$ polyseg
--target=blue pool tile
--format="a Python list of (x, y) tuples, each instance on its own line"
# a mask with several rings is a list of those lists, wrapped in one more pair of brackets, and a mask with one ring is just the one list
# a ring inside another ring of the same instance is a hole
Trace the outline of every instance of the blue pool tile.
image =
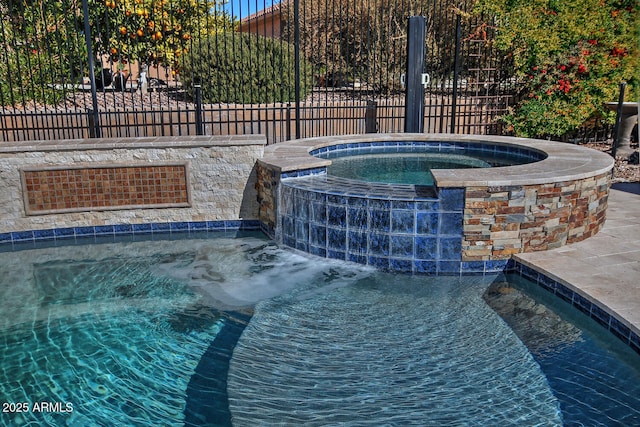
[(285, 217), (283, 218), (282, 219), (282, 230), (283, 236), (292, 237), (295, 235), (295, 222), (293, 218), (291, 217)]
[(240, 220), (226, 220), (225, 219), (224, 224), (225, 229), (230, 230), (236, 230), (240, 228), (242, 224), (242, 221)]
[(383, 234), (371, 233), (369, 236), (369, 254), (376, 256), (389, 256), (390, 244), (389, 235)]
[(225, 227), (225, 225), (224, 221), (207, 221), (207, 227), (208, 231), (224, 231)]
[(327, 231), (327, 245), (328, 249), (337, 250), (343, 251), (346, 250), (346, 230), (342, 229), (328, 228)]
[(369, 201), (369, 208), (372, 210), (386, 210), (390, 209), (391, 205), (391, 203), (389, 200), (371, 199)]
[(75, 238), (75, 230), (72, 228), (58, 228), (60, 229), (55, 229), (54, 233), (57, 240), (58, 239), (68, 239)]
[(327, 237), (326, 239), (327, 230), (325, 226), (312, 224), (309, 231), (309, 240), (311, 244), (317, 246), (322, 247), (326, 247)]
[(602, 325), (608, 328), (611, 320), (611, 316), (605, 310), (594, 304), (593, 303), (591, 310), (591, 318), (592, 318)]
[(439, 194), (440, 204), (440, 208), (444, 211), (462, 210), (464, 203), (464, 189), (460, 188), (448, 188), (444, 189), (440, 189)]
[(408, 272), (412, 272), (413, 268), (413, 261), (409, 259), (402, 259), (390, 258), (389, 261), (390, 269), (393, 271)]
[(332, 259), (342, 260), (346, 260), (346, 253), (342, 251), (338, 251), (329, 249), (327, 251), (327, 257), (331, 258)]
[(392, 208), (394, 209), (411, 210), (415, 210), (416, 204), (416, 202), (410, 201), (392, 201)]
[(368, 260), (368, 264), (379, 269), (385, 270), (389, 270), (390, 263), (388, 258), (372, 256), (369, 256), (367, 262)]
[(283, 236), (282, 239), (284, 245), (294, 248), (296, 244), (295, 238), (291, 236)]
[(366, 254), (367, 250), (367, 233), (354, 231), (348, 231), (348, 252), (351, 254)]
[(438, 274), (451, 275), (455, 275), (460, 274), (461, 268), (460, 262), (452, 261), (438, 261), (437, 266)]
[(321, 247), (310, 245), (309, 246), (309, 253), (321, 257), (326, 257), (327, 255), (326, 249), (325, 247)]
[(310, 207), (309, 201), (301, 198), (296, 197), (294, 200), (293, 210), (293, 214), (296, 218), (305, 220), (309, 218), (309, 205)]
[(372, 231), (379, 231), (388, 232), (390, 229), (390, 212), (385, 210), (370, 210), (370, 221), (369, 226)]
[(451, 213), (447, 212), (443, 212), (440, 216), (439, 234), (446, 235), (462, 235), (463, 216), (462, 212), (457, 212)]
[[(347, 197), (343, 195), (338, 191), (334, 191), (333, 194), (328, 194), (327, 197), (327, 202), (333, 204), (337, 205), (342, 204), (342, 205), (347, 204), (348, 197)], [(334, 193), (339, 193), (337, 194)]]
[(187, 222), (172, 222), (170, 225), (170, 229), (172, 232), (177, 231), (175, 232), (189, 231), (189, 223)]
[(631, 332), (630, 335), (629, 345), (636, 353), (640, 354), (640, 337), (636, 334), (633, 332)]
[(395, 233), (409, 233), (413, 234), (415, 231), (415, 214), (413, 210), (395, 210), (395, 208), (392, 212), (392, 226), (391, 230)]
[(11, 243), (12, 241), (12, 237), (11, 233), (0, 233), (0, 244)]
[[(46, 229), (44, 230), (34, 230), (33, 232), (33, 236), (36, 240), (40, 241), (45, 240), (50, 240), (55, 238), (55, 233), (53, 229)], [(94, 231), (94, 227), (90, 227), (92, 231)]]
[(10, 239), (14, 242), (34, 241), (34, 235), (33, 231), (28, 230), (30, 231), (20, 231), (11, 233), (12, 238)]
[(117, 224), (113, 226), (113, 229), (114, 233), (119, 234), (131, 234), (133, 230), (133, 225), (129, 224)]
[(556, 288), (556, 295), (563, 299), (564, 300), (570, 303), (572, 303), (574, 294), (574, 292), (565, 286), (560, 284), (558, 284)]
[[(134, 234), (144, 234), (149, 233), (153, 230), (150, 223), (144, 223), (142, 224), (133, 224), (131, 229)], [(98, 229), (96, 229), (96, 234), (111, 234), (106, 232), (108, 230), (104, 229), (99, 231), (105, 231), (105, 233), (98, 233)], [(115, 227), (111, 227), (111, 233), (115, 233)]]
[(610, 324), (610, 331), (619, 338), (625, 342), (628, 343), (630, 335), (630, 328), (625, 325), (620, 321), (612, 316)]
[(509, 260), (490, 260), (492, 261), (488, 261), (484, 262), (484, 272), (489, 273), (493, 273), (502, 272), (506, 270)]
[(415, 238), (415, 258), (422, 260), (437, 260), (437, 250), (438, 244), (437, 238), (433, 237), (425, 237), (419, 236)]
[[(189, 231), (195, 232), (202, 231), (206, 231), (207, 229), (207, 225), (206, 221), (198, 221), (194, 222), (190, 222), (189, 225)], [(260, 225), (258, 221), (258, 223), (254, 225), (259, 228)]]
[(584, 313), (588, 315), (590, 315), (592, 307), (592, 303), (586, 298), (581, 295), (576, 293), (574, 296), (573, 301), (573, 305), (578, 309)]
[(309, 240), (309, 225), (307, 221), (297, 219), (295, 223), (295, 237), (297, 241), (308, 242)]
[(297, 240), (296, 241), (295, 249), (305, 252), (309, 253), (309, 243)]
[(327, 214), (327, 209), (326, 204), (318, 202), (312, 202), (310, 205), (310, 209), (309, 216), (310, 220), (315, 222), (324, 224), (326, 222)]
[(395, 257), (409, 258), (413, 258), (414, 237), (409, 236), (401, 236), (391, 235), (391, 255)]
[(416, 273), (429, 274), (437, 274), (437, 262), (435, 261), (416, 260), (414, 263), (414, 270)]
[(485, 262), (481, 261), (466, 261), (461, 263), (461, 272), (464, 273), (483, 273), (485, 270)]
[(416, 216), (416, 233), (421, 234), (431, 235), (435, 235), (438, 233), (438, 229), (439, 215), (434, 212), (418, 212)]
[(367, 207), (368, 203), (367, 199), (363, 197), (349, 197), (348, 196), (347, 201), (348, 206), (353, 207), (360, 207), (364, 208)]
[(353, 208), (349, 207), (347, 211), (347, 224), (349, 228), (363, 229), (367, 229), (367, 217), (368, 217), (366, 209), (362, 208)]
[(366, 265), (367, 263), (367, 256), (365, 255), (356, 254), (349, 252), (347, 255), (347, 261), (349, 261), (357, 263)]
[(438, 212), (440, 209), (440, 205), (438, 200), (434, 200), (432, 201), (424, 201), (416, 202), (416, 209), (421, 212)]
[(76, 237), (94, 237), (95, 235), (95, 231), (94, 227), (90, 226), (85, 226), (87, 227), (76, 227), (75, 229), (75, 233)]
[(327, 224), (330, 226), (342, 227), (346, 227), (346, 206), (328, 205), (327, 210)]
[[(521, 266), (520, 274), (524, 277), (534, 282), (535, 283), (539, 283), (539, 273), (535, 270), (525, 265)], [(554, 292), (555, 290), (555, 285), (554, 287)]]
[(461, 240), (458, 236), (453, 238), (439, 238), (439, 259), (444, 260), (461, 260)]
[(157, 233), (165, 233), (170, 232), (171, 228), (171, 227), (170, 223), (152, 223), (151, 226), (152, 232)]

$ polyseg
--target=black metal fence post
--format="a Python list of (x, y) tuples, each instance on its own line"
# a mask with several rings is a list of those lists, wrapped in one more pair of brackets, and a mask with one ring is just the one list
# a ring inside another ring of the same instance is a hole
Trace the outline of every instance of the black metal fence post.
[(621, 122), (622, 118), (622, 114), (624, 99), (624, 94), (626, 87), (626, 83), (624, 82), (619, 84), (619, 95), (617, 108), (615, 125), (614, 130), (614, 135), (612, 151), (612, 155), (614, 158), (616, 157), (618, 144), (619, 143)]
[(377, 133), (377, 102), (372, 100), (368, 100), (365, 113), (365, 133)]
[(195, 97), (195, 117), (196, 135), (204, 135), (203, 121), (202, 110), (202, 100), (201, 85), (199, 84), (194, 85)]
[(294, 63), (295, 71), (295, 135), (296, 139), (300, 139), (301, 135), (300, 122), (301, 83), (300, 81), (301, 77), (300, 66), (300, 31), (299, 0), (294, 0), (294, 57), (295, 65)]
[(425, 103), (424, 99), (425, 91), (424, 84), (426, 75), (424, 73), (426, 46), (426, 19), (421, 16), (414, 16), (408, 18), (407, 41), (407, 69), (405, 77), (406, 90), (405, 99), (405, 123), (404, 130), (408, 133), (421, 133), (424, 129), (424, 119)]
[(457, 108), (458, 86), (458, 82), (460, 71), (460, 55), (461, 33), (461, 16), (457, 14), (456, 23), (456, 37), (455, 46), (454, 61), (455, 59), (453, 82), (453, 88), (452, 99), (450, 133), (455, 133), (456, 121)]
[(89, 13), (88, 0), (82, 0), (82, 6), (84, 18), (84, 30), (85, 40), (87, 47), (89, 74), (91, 88), (92, 110), (88, 110), (89, 118), (89, 136), (93, 138), (101, 138), (101, 133), (100, 118), (98, 108), (97, 91), (95, 77), (95, 64), (93, 54), (93, 46), (91, 34), (91, 26), (89, 20)]

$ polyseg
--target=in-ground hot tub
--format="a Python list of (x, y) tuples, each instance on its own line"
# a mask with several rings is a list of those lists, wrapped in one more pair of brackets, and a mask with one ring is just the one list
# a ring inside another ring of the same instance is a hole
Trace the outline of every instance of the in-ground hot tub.
[[(258, 163), (258, 187), (260, 202), (260, 219), (266, 232), (282, 244), (320, 256), (356, 262), (394, 271), (435, 274), (483, 273), (503, 270), (511, 255), (515, 253), (548, 249), (584, 239), (596, 233), (603, 226), (613, 160), (605, 154), (578, 146), (548, 141), (491, 136), (471, 136), (440, 134), (376, 134), (318, 138), (281, 143), (267, 148), (264, 157)], [(393, 157), (399, 153), (418, 156), (433, 155), (463, 156), (490, 164), (493, 158), (506, 158), (518, 164), (482, 168), (430, 169), (431, 181), (408, 183), (372, 182), (331, 174), (331, 157), (377, 155)]]

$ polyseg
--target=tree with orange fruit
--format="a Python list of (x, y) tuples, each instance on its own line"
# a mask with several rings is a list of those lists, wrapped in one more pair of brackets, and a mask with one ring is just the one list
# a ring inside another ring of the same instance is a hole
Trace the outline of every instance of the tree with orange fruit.
[(233, 25), (231, 18), (221, 10), (221, 0), (89, 0), (90, 20), (94, 42), (94, 53), (97, 59), (107, 53), (112, 61), (120, 63), (121, 67), (131, 62), (137, 61), (150, 66), (160, 65), (171, 68), (174, 73), (178, 71), (179, 57), (189, 49), (191, 39), (222, 29), (231, 29)]

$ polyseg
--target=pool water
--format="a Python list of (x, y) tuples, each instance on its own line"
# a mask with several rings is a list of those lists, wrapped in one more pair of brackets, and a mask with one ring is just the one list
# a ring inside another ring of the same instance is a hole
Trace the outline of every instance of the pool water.
[[(579, 312), (555, 317), (551, 326), (543, 320), (566, 308), (542, 295), (523, 301), (518, 297), (527, 286), (521, 279), (502, 276), (441, 277), (398, 275), (379, 272), (363, 266), (321, 259), (282, 249), (259, 234), (192, 235), (181, 238), (127, 241), (52, 247), (0, 253), (3, 305), (0, 314), (0, 392), (3, 408), (0, 425), (80, 425), (175, 426), (334, 425), (629, 425), (640, 424), (640, 357)], [(55, 410), (42, 411), (42, 402), (50, 403)]]
[(516, 157), (478, 152), (472, 155), (466, 154), (427, 152), (410, 152), (387, 153), (373, 153), (331, 157), (332, 164), (327, 167), (327, 174), (335, 176), (368, 182), (388, 183), (399, 184), (433, 185), (434, 181), (430, 169), (484, 168), (517, 164), (524, 162)]

